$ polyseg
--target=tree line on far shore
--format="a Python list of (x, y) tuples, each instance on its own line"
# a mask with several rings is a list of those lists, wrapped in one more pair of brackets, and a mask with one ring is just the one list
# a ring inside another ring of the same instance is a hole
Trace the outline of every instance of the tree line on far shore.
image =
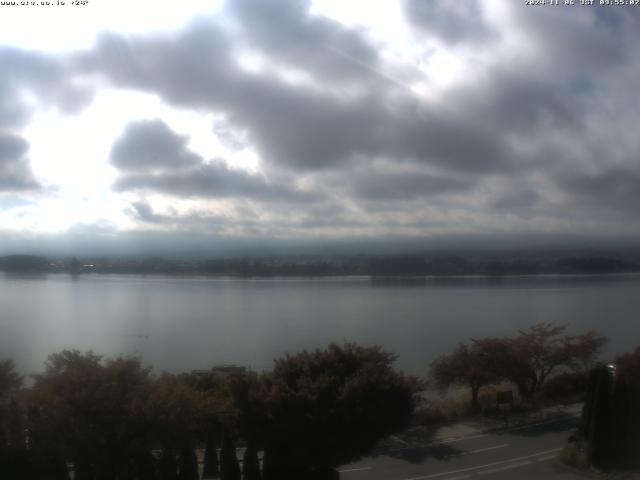
[(70, 273), (74, 275), (85, 273), (113, 273), (220, 276), (241, 277), (316, 277), (339, 276), (370, 276), (377, 279), (411, 277), (487, 276), (492, 278), (515, 275), (562, 274), (615, 274), (640, 272), (640, 263), (636, 257), (620, 256), (611, 257), (595, 256), (557, 257), (545, 255), (537, 257), (528, 256), (520, 257), (485, 256), (465, 257), (454, 255), (391, 255), (385, 256), (343, 255), (324, 258), (320, 257), (232, 258), (207, 259), (192, 261), (180, 261), (157, 257), (149, 257), (133, 259), (79, 258), (52, 259), (31, 255), (11, 255), (0, 258), (0, 271), (11, 273)]

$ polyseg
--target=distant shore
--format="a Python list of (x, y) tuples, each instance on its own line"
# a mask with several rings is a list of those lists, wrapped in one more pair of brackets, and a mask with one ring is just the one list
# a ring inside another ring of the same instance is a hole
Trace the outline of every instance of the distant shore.
[(0, 271), (12, 273), (68, 273), (76, 275), (85, 274), (156, 274), (160, 275), (247, 278), (292, 278), (363, 277), (384, 281), (423, 281), (434, 278), (461, 278), (466, 277), (491, 278), (539, 276), (544, 275), (606, 275), (635, 274), (640, 273), (640, 261), (634, 258), (594, 256), (572, 257), (502, 257), (420, 256), (353, 256), (297, 258), (253, 258), (207, 259), (192, 261), (173, 260), (155, 257), (136, 259), (80, 258), (75, 257), (55, 259), (32, 255), (11, 255), (0, 258)]

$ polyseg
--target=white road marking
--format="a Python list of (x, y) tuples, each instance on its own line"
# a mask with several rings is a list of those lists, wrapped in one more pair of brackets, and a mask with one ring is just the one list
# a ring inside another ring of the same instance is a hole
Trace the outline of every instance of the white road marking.
[(477, 434), (477, 435), (462, 437), (451, 437), (446, 439), (424, 443), (415, 444), (407, 447), (404, 447), (387, 450), (382, 451), (381, 454), (384, 455), (391, 453), (399, 452), (407, 450), (411, 450), (417, 448), (423, 448), (432, 446), (436, 446), (453, 443), (485, 437), (489, 436), (489, 434)]
[(453, 443), (485, 437), (489, 436), (489, 434), (476, 434), (478, 435), (474, 435), (459, 437), (450, 437), (450, 438), (439, 441), (432, 442), (426, 445), (433, 445)]
[(550, 455), (536, 459), (537, 462), (542, 462), (551, 460), (556, 458), (556, 455), (554, 454), (552, 455)]
[(371, 470), (373, 468), (369, 466), (370, 467), (362, 467), (358, 468), (344, 469), (338, 471), (341, 473), (345, 473), (354, 472)]
[(508, 444), (503, 444), (501, 445), (500, 445), (489, 447), (473, 450), (468, 452), (464, 452), (464, 454), (472, 454), (479, 453), (496, 449), (508, 447), (510, 445)]
[[(474, 454), (497, 449), (504, 448), (509, 446), (509, 444), (503, 444), (465, 452), (459, 455), (452, 455), (455, 456), (460, 456)], [(368, 466), (366, 467), (352, 468), (339, 470), (340, 473), (348, 473), (355, 472), (372, 470), (372, 467)], [(450, 479), (445, 480), (461, 480), (469, 477), (468, 475), (461, 477), (457, 477)]]
[(506, 433), (524, 429), (566, 421), (567, 421), (567, 418), (556, 418), (556, 419), (510, 427), (500, 428), (489, 433), (485, 433), (466, 436), (454, 437), (450, 437), (426, 443), (422, 443), (383, 451), (380, 453), (383, 455), (387, 453), (399, 452), (416, 448), (425, 447), (454, 443), (481, 438), (497, 433)]
[(487, 467), (491, 467), (497, 465), (502, 465), (544, 455), (545, 455), (559, 451), (562, 448), (557, 448), (550, 450), (544, 451), (529, 455), (517, 457), (501, 461), (493, 462), (488, 464), (469, 467), (461, 469), (421, 476), (408, 478), (403, 480), (422, 480), (444, 476), (452, 474), (465, 472), (482, 469)]
[(483, 475), (501, 472), (504, 471), (523, 466), (529, 465), (533, 463), (533, 462), (528, 460), (522, 462), (506, 465), (508, 466), (499, 467), (491, 469), (478, 472), (479, 475)]

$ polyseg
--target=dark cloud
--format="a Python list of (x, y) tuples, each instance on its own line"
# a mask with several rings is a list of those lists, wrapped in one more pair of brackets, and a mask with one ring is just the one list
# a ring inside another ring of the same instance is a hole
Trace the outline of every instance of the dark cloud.
[(419, 0), (405, 0), (406, 15), (409, 22), (423, 32), (429, 35), (436, 37), (449, 44), (456, 44), (466, 42), (482, 42), (497, 36), (496, 32), (489, 27), (484, 17), (484, 11), (482, 2), (478, 0), (467, 0), (463, 2), (429, 1)]
[(23, 50), (15, 47), (0, 46), (0, 111), (0, 127), (11, 127), (22, 126), (27, 123), (31, 115), (33, 107), (30, 100), (35, 100), (46, 107), (54, 107), (65, 112), (75, 112), (84, 107), (91, 97), (91, 93), (85, 88), (79, 87), (73, 80), (73, 67), (68, 59), (64, 57)]
[[(640, 42), (640, 14), (617, 8), (528, 8), (506, 2), (504, 17), (488, 18), (483, 1), (406, 0), (407, 21), (418, 31), (415, 48), (445, 48), (460, 60), (465, 76), (423, 98), (408, 88), (416, 82), (428, 88), (431, 79), (410, 62), (383, 55), (365, 32), (309, 12), (308, 0), (230, 0), (221, 15), (203, 18), (174, 33), (146, 35), (103, 34), (92, 49), (70, 57), (40, 55), (13, 49), (0, 49), (0, 92), (0, 125), (22, 125), (30, 117), (29, 104), (14, 92), (23, 87), (40, 104), (65, 110), (78, 109), (86, 100), (74, 81), (87, 75), (113, 87), (152, 93), (171, 106), (208, 114), (215, 119), (211, 133), (232, 149), (253, 148), (259, 155), (264, 176), (230, 168), (223, 160), (207, 161), (187, 148), (189, 138), (176, 133), (158, 119), (129, 124), (111, 150), (111, 162), (121, 173), (113, 187), (119, 191), (158, 192), (178, 197), (222, 198), (257, 209), (255, 217), (236, 212), (222, 223), (241, 225), (246, 231), (301, 235), (315, 229), (372, 233), (388, 228), (396, 217), (402, 228), (413, 225), (416, 231), (467, 231), (594, 228), (606, 224), (621, 231), (633, 227), (631, 214), (639, 205), (640, 179), (632, 159), (639, 146), (634, 134), (640, 103), (632, 88), (640, 74), (640, 59), (629, 46)], [(148, 224), (177, 225), (179, 214), (155, 212), (148, 203), (132, 204), (131, 215)], [(11, 168), (22, 171), (27, 180), (24, 144), (7, 142), (3, 148)], [(237, 55), (250, 50), (265, 58), (264, 68), (256, 72), (244, 70)], [(186, 215), (185, 226), (216, 223), (203, 212)], [(348, 207), (329, 214), (320, 209), (339, 199)], [(307, 73), (302, 81), (291, 81), (290, 70)], [(423, 50), (414, 57), (429, 57), (431, 51)], [(586, 210), (600, 212), (587, 219)], [(420, 42), (434, 36), (440, 42)], [(607, 222), (614, 216), (620, 227)], [(532, 188), (531, 178), (543, 189)]]
[(130, 204), (130, 209), (128, 213), (132, 214), (134, 217), (145, 222), (163, 222), (163, 217), (155, 213), (149, 203), (145, 201), (138, 201)]
[(8, 133), (0, 132), (0, 191), (9, 191), (34, 190), (40, 188), (37, 182), (34, 178), (29, 166), (28, 162), (24, 157), (29, 147), (28, 143), (21, 137)]
[(29, 148), (28, 142), (21, 137), (12, 134), (0, 132), (0, 162), (10, 162), (21, 158), (25, 155)]
[[(324, 231), (333, 229), (337, 227), (350, 228), (358, 227), (367, 228), (366, 222), (349, 212), (340, 203), (326, 203), (309, 205), (303, 211), (293, 205), (280, 204), (275, 206), (271, 205), (266, 215), (253, 212), (249, 214), (239, 215), (238, 209), (233, 209), (227, 214), (213, 214), (205, 210), (194, 210), (180, 213), (171, 208), (163, 213), (157, 213), (146, 200), (139, 200), (130, 204), (126, 211), (130, 215), (137, 220), (154, 228), (174, 228), (178, 230), (185, 230), (223, 234), (232, 230), (234, 234), (279, 236), (304, 235), (310, 231)], [(295, 210), (302, 215), (291, 215), (289, 210)]]
[(637, 212), (640, 207), (640, 171), (636, 168), (625, 166), (616, 166), (602, 169), (599, 173), (573, 172), (566, 174), (559, 183), (564, 192), (574, 197), (574, 203), (586, 202), (590, 208), (610, 210), (622, 212)]
[(502, 66), (496, 67), (486, 82), (460, 88), (452, 93), (453, 103), (466, 112), (468, 119), (486, 125), (495, 130), (493, 136), (515, 133), (522, 135), (526, 138), (531, 136), (531, 133), (549, 129), (578, 132), (583, 126), (588, 101), (572, 93), (573, 84), (558, 82), (552, 78), (540, 78), (535, 71), (529, 73), (529, 65), (522, 65), (521, 70), (507, 69)]
[(208, 164), (203, 164), (193, 168), (172, 172), (167, 171), (155, 173), (136, 173), (126, 174), (120, 177), (115, 184), (115, 188), (120, 191), (131, 190), (144, 190), (160, 192), (182, 197), (227, 198), (254, 199), (269, 202), (273, 201), (286, 202), (308, 202), (319, 201), (323, 198), (317, 193), (304, 191), (281, 184), (272, 184), (259, 175), (250, 174), (244, 171), (231, 169), (221, 161), (215, 161)]
[(224, 32), (213, 22), (203, 20), (191, 24), (176, 34), (130, 37), (109, 33), (101, 35), (93, 49), (77, 56), (76, 61), (78, 70), (85, 74), (101, 73), (116, 86), (121, 86), (159, 93), (168, 102), (198, 109), (214, 107), (234, 91), (233, 60), (231, 56), (232, 46)]
[(354, 158), (363, 157), (374, 158), (380, 156), (423, 163), (431, 163), (448, 169), (477, 172), (503, 170), (509, 166), (509, 153), (504, 142), (483, 124), (446, 112), (421, 110), (418, 98), (408, 96), (394, 105), (388, 105), (378, 94), (351, 100), (323, 96), (322, 94), (290, 89), (273, 83), (248, 80), (244, 84), (245, 94), (229, 105), (230, 120), (248, 127), (251, 139), (256, 143), (267, 161), (300, 170), (319, 170), (329, 168), (344, 168)]
[(128, 124), (123, 134), (114, 144), (111, 150), (110, 157), (111, 163), (123, 171), (147, 171), (159, 169), (178, 169), (198, 165), (203, 159), (190, 151), (186, 147), (190, 137), (174, 133), (163, 121), (155, 119), (132, 122)]
[(496, 209), (511, 211), (529, 208), (534, 206), (542, 199), (539, 193), (533, 190), (527, 188), (523, 188), (518, 190), (513, 190), (498, 196), (491, 201), (490, 206)]
[[(479, 172), (508, 168), (510, 154), (504, 142), (487, 126), (465, 118), (466, 114), (454, 116), (445, 111), (420, 112), (420, 100), (407, 91), (402, 91), (398, 101), (389, 104), (387, 94), (399, 86), (374, 73), (366, 64), (375, 65), (376, 61), (366, 41), (356, 32), (348, 32), (336, 22), (318, 17), (309, 17), (301, 2), (284, 7), (285, 2), (263, 2), (241, 1), (230, 5), (243, 27), (244, 36), (238, 39), (230, 37), (213, 21), (195, 23), (176, 35), (141, 37), (103, 36), (94, 50), (85, 55), (81, 63), (87, 72), (102, 73), (116, 85), (158, 93), (167, 101), (181, 107), (204, 108), (225, 113), (232, 126), (247, 131), (248, 139), (255, 144), (266, 162), (300, 170), (339, 168), (357, 156), (383, 156), (405, 160), (433, 163), (446, 168)], [(285, 56), (301, 66), (318, 60), (318, 54), (310, 54), (311, 45), (324, 45), (330, 36), (332, 44), (325, 59), (314, 65), (314, 72), (323, 72), (325, 84), (331, 79), (338, 81), (345, 69), (345, 58), (352, 56), (358, 59), (346, 63), (359, 73), (361, 82), (369, 93), (353, 97), (338, 96), (300, 86), (296, 87), (269, 76), (247, 74), (238, 68), (230, 53), (235, 42), (252, 41), (259, 43), (277, 58)], [(266, 19), (284, 10), (282, 18), (272, 26)], [(261, 43), (262, 35), (273, 40)], [(348, 52), (346, 57), (334, 51)], [(334, 35), (337, 30), (346, 34)]]
[(233, 225), (234, 222), (227, 217), (216, 215), (201, 215), (196, 213), (180, 214), (170, 208), (167, 213), (157, 213), (149, 203), (145, 200), (141, 200), (136, 202), (132, 202), (126, 212), (136, 219), (146, 224), (158, 226), (174, 226), (182, 228), (204, 230), (202, 229), (216, 230), (221, 227)]
[(347, 176), (348, 189), (354, 198), (373, 201), (398, 201), (413, 200), (417, 198), (428, 198), (447, 193), (460, 193), (473, 187), (473, 182), (467, 179), (448, 177), (419, 172), (384, 172), (367, 171), (360, 173), (352, 173)]
[[(634, 15), (637, 20), (633, 21), (628, 9), (594, 6), (585, 8), (578, 6), (570, 8), (551, 9), (541, 8), (514, 8), (514, 16), (517, 25), (527, 37), (534, 39), (540, 49), (547, 54), (537, 57), (539, 73), (546, 75), (551, 74), (558, 80), (565, 80), (567, 76), (576, 78), (584, 75), (597, 76), (600, 72), (596, 69), (609, 69), (619, 67), (634, 54), (622, 46), (621, 39), (625, 38), (625, 43), (638, 36), (639, 17)], [(616, 19), (617, 27), (612, 28), (612, 19)]]
[[(477, 172), (491, 172), (508, 168), (511, 156), (506, 144), (488, 125), (476, 122), (472, 118), (442, 110), (421, 111), (419, 100), (408, 91), (401, 92), (399, 100), (391, 103), (387, 99), (389, 89), (398, 89), (397, 85), (378, 86), (371, 93), (354, 97), (343, 97), (284, 83), (273, 77), (246, 74), (229, 61), (226, 48), (220, 48), (229, 42), (214, 25), (198, 24), (175, 36), (151, 38), (106, 37), (83, 63), (91, 70), (101, 72), (115, 84), (157, 93), (173, 105), (223, 112), (232, 126), (246, 131), (248, 140), (256, 146), (265, 162), (298, 170), (316, 170), (342, 167), (356, 157), (384, 156), (404, 161), (433, 163), (444, 168)], [(201, 39), (193, 52), (194, 39)]]
[(282, 183), (271, 183), (263, 176), (229, 168), (224, 161), (217, 159), (208, 163), (187, 148), (188, 137), (175, 134), (163, 121), (157, 119), (129, 123), (111, 151), (111, 162), (122, 172), (115, 184), (116, 190), (146, 190), (160, 192), (182, 197), (239, 198), (258, 199), (264, 201), (301, 201), (306, 202), (319, 200), (320, 196), (316, 193), (303, 191)]
[(363, 35), (336, 22), (320, 16), (313, 16), (308, 13), (310, 2), (306, 0), (294, 0), (284, 2), (280, 0), (235, 0), (228, 2), (227, 11), (236, 18), (241, 29), (241, 42), (268, 55), (270, 59), (295, 68), (306, 70), (317, 80), (334, 82), (355, 81), (359, 82), (376, 80), (361, 64), (365, 65), (369, 68), (375, 68), (379, 65), (378, 52)]

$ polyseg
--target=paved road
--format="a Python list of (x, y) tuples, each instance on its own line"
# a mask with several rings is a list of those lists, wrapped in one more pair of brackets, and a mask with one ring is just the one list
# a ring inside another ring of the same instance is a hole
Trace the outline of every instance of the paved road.
[(359, 462), (341, 467), (341, 480), (437, 480), (494, 479), (545, 480), (549, 479), (584, 480), (585, 477), (559, 464), (555, 459), (556, 454), (566, 444), (567, 439), (576, 428), (578, 419), (572, 416), (548, 419), (532, 425), (522, 426), (491, 433), (474, 432), (465, 436), (389, 450), (374, 457), (367, 458)]

